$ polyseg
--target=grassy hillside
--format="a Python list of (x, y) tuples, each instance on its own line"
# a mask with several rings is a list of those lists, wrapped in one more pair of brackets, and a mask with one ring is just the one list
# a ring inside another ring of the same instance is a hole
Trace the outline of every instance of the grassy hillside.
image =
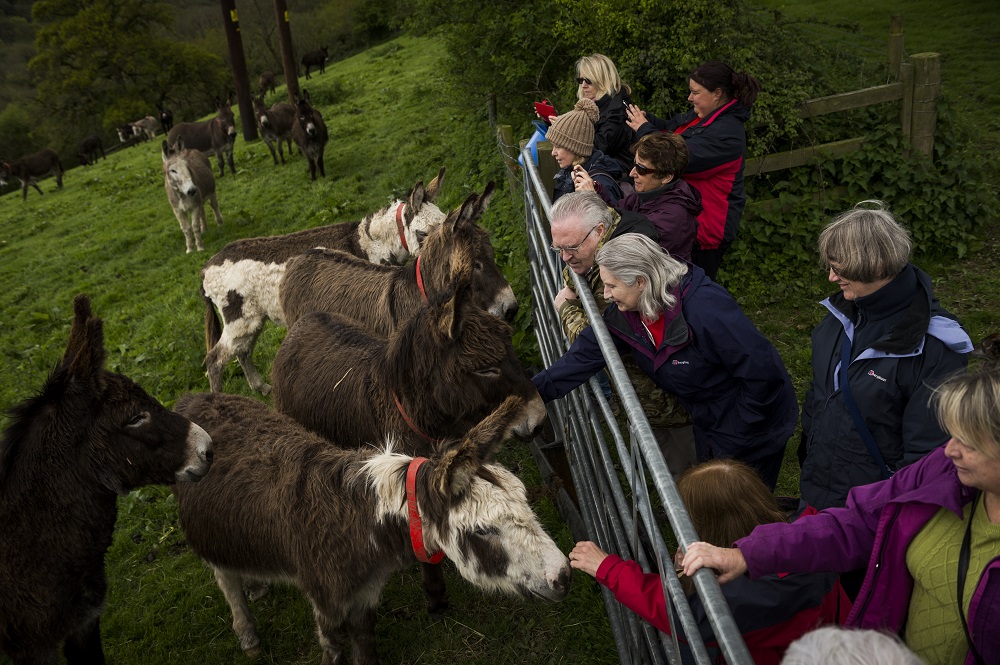
[[(418, 180), (429, 181), (443, 164), (448, 170), (439, 204), (448, 209), (485, 184), (479, 168), (496, 169), (499, 162), (492, 150), (485, 157), (469, 147), (471, 135), (489, 136), (488, 126), (469, 121), (444, 93), (438, 74), (443, 51), (431, 40), (399, 39), (338, 64), (304, 84), (330, 127), (325, 179), (309, 182), (305, 159), (296, 153), (286, 166), (274, 166), (264, 142), (236, 141), (237, 172), (217, 181), (224, 226), (209, 225), (203, 253), (184, 254), (184, 240), (164, 195), (159, 140), (120, 151), (93, 167), (72, 169), (58, 191), (52, 179), (42, 181), (43, 197), (32, 190), (26, 203), (18, 193), (0, 198), (0, 289), (4, 294), (0, 323), (0, 407), (5, 409), (34, 393), (64, 351), (75, 293), (90, 294), (95, 312), (104, 318), (110, 368), (129, 375), (169, 406), (184, 392), (209, 390), (202, 363), (205, 351), (198, 269), (213, 253), (235, 238), (276, 234), (333, 222), (357, 220), (406, 192)], [(228, 609), (208, 570), (185, 546), (172, 496), (165, 488), (143, 489), (122, 499), (115, 543), (107, 561), (111, 587), (103, 628), (109, 661), (119, 663), (241, 663)], [(482, 594), (456, 576), (448, 566), (453, 614), (436, 622), (426, 614), (416, 566), (393, 578), (380, 606), (379, 649), (385, 663), (431, 663), (612, 662), (616, 653), (594, 582), (580, 578), (565, 602), (554, 606)], [(320, 657), (311, 610), (296, 590), (278, 589), (254, 605), (262, 640), (261, 663), (317, 663)], [(525, 450), (512, 446), (501, 459), (520, 471), (537, 499), (535, 507), (565, 552), (573, 546), (569, 534), (560, 523)], [(266, 374), (285, 331), (270, 326), (257, 345), (256, 364)], [(235, 362), (224, 375), (226, 392), (250, 394)], [(490, 224), (513, 208), (503, 191), (485, 215)], [(523, 267), (524, 258), (513, 257), (498, 236), (498, 259)]]

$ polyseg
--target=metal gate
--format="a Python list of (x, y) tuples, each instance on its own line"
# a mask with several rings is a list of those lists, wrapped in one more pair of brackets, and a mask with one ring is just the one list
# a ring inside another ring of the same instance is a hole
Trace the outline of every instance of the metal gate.
[[(694, 660), (699, 665), (712, 663), (674, 569), (673, 560), (654, 515), (650, 487), (658, 496), (677, 544), (683, 549), (698, 538), (632, 386), (586, 281), (571, 271), (579, 295), (607, 362), (607, 368), (627, 418), (627, 439), (594, 378), (563, 399), (549, 403), (549, 416), (557, 435), (554, 443), (533, 442), (533, 453), (545, 477), (552, 477), (551, 453), (564, 453), (577, 501), (573, 501), (564, 490), (556, 500), (576, 539), (590, 539), (604, 550), (638, 562), (646, 572), (652, 569), (650, 557), (654, 557), (656, 569), (668, 573), (661, 575), (665, 595), (675, 610), (672, 621), (680, 621)], [(559, 318), (551, 304), (557, 291), (562, 287), (561, 263), (551, 250), (548, 224), (551, 202), (528, 149), (522, 151), (524, 204), (533, 301), (534, 329), (546, 367), (566, 352), (567, 343)], [(660, 632), (617, 602), (607, 588), (601, 588), (621, 663), (682, 663), (676, 628), (672, 637)], [(712, 571), (702, 568), (693, 579), (722, 653), (729, 665), (754, 665)]]

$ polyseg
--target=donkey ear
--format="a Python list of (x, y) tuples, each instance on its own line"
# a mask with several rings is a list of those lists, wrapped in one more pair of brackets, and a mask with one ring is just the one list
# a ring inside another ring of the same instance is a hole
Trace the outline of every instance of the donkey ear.
[(422, 181), (418, 181), (411, 190), (407, 198), (406, 215), (406, 224), (408, 225), (418, 213), (423, 204), (426, 199), (426, 192)]
[(426, 190), (425, 200), (429, 202), (435, 201), (440, 192), (441, 187), (446, 170), (446, 167), (441, 167), (436, 177), (431, 181)]
[(89, 298), (83, 294), (78, 294), (74, 300), (74, 318), (62, 363), (65, 364), (75, 357), (84, 343), (86, 336), (86, 326), (87, 322), (92, 316)]
[(463, 203), (460, 208), (451, 212), (446, 219), (443, 225), (450, 232), (454, 232), (458, 227), (472, 219), (475, 211), (478, 198), (478, 194), (472, 192)]
[(92, 317), (89, 300), (86, 296), (80, 295), (74, 301), (75, 316), (63, 361), (63, 365), (67, 367), (69, 378), (85, 386), (91, 390), (103, 390), (104, 384), (102, 372), (106, 355), (103, 336), (103, 324), (100, 318)]
[(470, 288), (468, 280), (458, 284), (449, 299), (440, 305), (438, 322), (440, 332), (449, 339), (454, 340), (458, 338), (461, 333), (462, 315), (462, 306), (467, 299)]
[(447, 497), (457, 496), (467, 490), (484, 460), (494, 459), (513, 426), (514, 421), (519, 418), (525, 404), (522, 398), (512, 395), (468, 433), (462, 442), (442, 452), (436, 462), (433, 481), (434, 489)]
[(474, 212), (473, 219), (478, 220), (485, 211), (490, 203), (496, 191), (496, 185), (494, 181), (489, 181), (483, 193), (478, 199), (476, 208)]

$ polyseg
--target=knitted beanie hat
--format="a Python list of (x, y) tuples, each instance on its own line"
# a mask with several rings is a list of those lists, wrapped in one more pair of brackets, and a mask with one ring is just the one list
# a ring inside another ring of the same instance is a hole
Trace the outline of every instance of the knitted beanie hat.
[(581, 157), (587, 157), (592, 154), (594, 141), (595, 125), (600, 116), (599, 109), (594, 101), (584, 97), (576, 103), (573, 110), (558, 116), (547, 131), (546, 140), (550, 141), (554, 146), (566, 149)]

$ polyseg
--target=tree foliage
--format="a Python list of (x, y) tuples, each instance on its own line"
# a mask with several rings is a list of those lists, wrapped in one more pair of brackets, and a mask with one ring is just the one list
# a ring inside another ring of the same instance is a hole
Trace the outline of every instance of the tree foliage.
[(172, 99), (180, 101), (182, 108), (199, 108), (203, 113), (207, 102), (230, 86), (228, 73), (220, 58), (195, 46), (177, 43), (168, 37), (174, 21), (173, 8), (165, 3), (140, 0), (41, 0), (32, 6), (33, 19), (38, 25), (36, 40), (37, 54), (28, 65), (38, 82), (38, 96), (52, 122), (85, 125), (99, 124), (106, 129), (154, 112), (157, 104)]

